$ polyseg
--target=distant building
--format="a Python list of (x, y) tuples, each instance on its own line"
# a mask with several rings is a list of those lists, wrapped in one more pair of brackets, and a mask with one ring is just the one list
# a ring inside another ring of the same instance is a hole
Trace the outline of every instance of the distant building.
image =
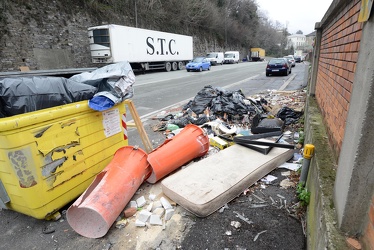
[(306, 36), (302, 34), (294, 34), (287, 37), (287, 49), (292, 47), (296, 50), (304, 50), (304, 48), (306, 44)]
[(315, 31), (307, 35), (306, 36), (306, 44), (305, 48), (308, 52), (312, 52), (314, 45), (316, 33), (316, 31)]

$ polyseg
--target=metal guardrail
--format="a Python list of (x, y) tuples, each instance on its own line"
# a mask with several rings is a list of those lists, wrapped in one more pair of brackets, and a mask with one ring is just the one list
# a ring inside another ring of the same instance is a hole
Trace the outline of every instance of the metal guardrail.
[(41, 70), (20, 71), (8, 72), (0, 72), (0, 78), (19, 77), (40, 76), (60, 76), (73, 75), (85, 72), (90, 72), (97, 69), (98, 68), (70, 68), (68, 69), (61, 69)]

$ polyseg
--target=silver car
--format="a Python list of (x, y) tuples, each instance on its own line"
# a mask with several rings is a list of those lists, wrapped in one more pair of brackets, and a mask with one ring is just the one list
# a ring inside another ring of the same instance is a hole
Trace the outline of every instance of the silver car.
[(285, 58), (288, 60), (292, 67), (296, 67), (294, 66), (296, 65), (294, 57), (291, 55), (286, 56), (282, 57)]

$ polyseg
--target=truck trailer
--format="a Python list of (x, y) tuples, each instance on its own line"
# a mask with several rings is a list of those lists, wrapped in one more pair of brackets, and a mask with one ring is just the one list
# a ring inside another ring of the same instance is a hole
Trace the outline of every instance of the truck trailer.
[(265, 58), (265, 50), (261, 48), (251, 48), (251, 60), (254, 61), (263, 61)]
[(91, 58), (93, 63), (115, 63), (123, 61), (128, 61), (134, 70), (141, 70), (144, 72), (147, 70), (163, 69), (167, 71), (182, 69), (186, 63), (193, 59), (193, 40), (192, 36), (183, 35), (157, 31), (118, 25), (110, 24), (98, 26), (88, 28), (88, 32), (90, 45)]

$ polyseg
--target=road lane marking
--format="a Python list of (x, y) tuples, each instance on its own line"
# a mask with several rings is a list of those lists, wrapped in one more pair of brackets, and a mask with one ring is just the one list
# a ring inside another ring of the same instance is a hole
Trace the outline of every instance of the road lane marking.
[(279, 91), (283, 91), (288, 85), (296, 76), (298, 74), (293, 74), (279, 89)]

